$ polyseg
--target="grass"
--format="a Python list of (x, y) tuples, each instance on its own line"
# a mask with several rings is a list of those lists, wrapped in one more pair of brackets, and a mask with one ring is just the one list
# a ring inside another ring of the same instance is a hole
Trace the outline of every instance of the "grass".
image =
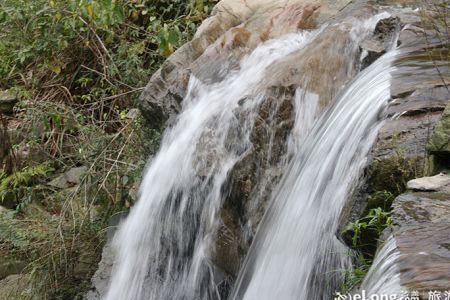
[[(159, 148), (160, 130), (148, 128), (141, 116), (132, 117), (128, 114), (151, 75), (171, 53), (191, 38), (200, 22), (208, 15), (215, 1), (147, 0), (103, 0), (99, 1), (75, 0), (3, 0), (0, 4), (0, 89), (7, 89), (20, 99), (13, 115), (0, 115), (0, 137), (5, 143), (0, 144), (0, 195), (13, 195), (11, 210), (0, 214), (0, 251), (12, 260), (17, 259), (26, 263), (23, 285), (10, 299), (81, 299), (99, 260), (110, 216), (119, 211), (127, 210), (135, 200), (128, 192), (138, 183), (146, 160)], [(67, 189), (59, 189), (46, 184), (63, 172), (78, 166), (87, 166), (87, 171), (74, 186)]]

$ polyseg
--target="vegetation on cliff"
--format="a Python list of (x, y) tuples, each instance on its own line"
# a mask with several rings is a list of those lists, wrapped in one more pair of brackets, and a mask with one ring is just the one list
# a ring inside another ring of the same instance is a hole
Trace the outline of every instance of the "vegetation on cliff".
[(154, 152), (158, 144), (160, 133), (144, 125), (138, 111), (133, 108), (134, 102), (152, 74), (168, 56), (191, 37), (200, 23), (210, 12), (213, 1), (149, 0), (103, 0), (99, 1), (51, 0), (5, 0), (0, 3), (0, 90), (14, 98), (14, 110), (0, 109), (0, 205), (9, 208), (0, 210), (0, 250), (2, 256), (0, 280), (9, 274), (4, 266), (13, 264), (23, 272), (21, 289), (4, 296), (8, 299), (72, 299), (81, 297), (98, 262), (110, 216), (129, 207), (135, 199), (136, 189), (146, 158)]

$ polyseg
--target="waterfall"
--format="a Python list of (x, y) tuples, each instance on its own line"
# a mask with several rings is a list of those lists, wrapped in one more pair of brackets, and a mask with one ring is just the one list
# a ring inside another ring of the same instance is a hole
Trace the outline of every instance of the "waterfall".
[[(219, 212), (226, 195), (224, 188), (230, 171), (252, 146), (250, 136), (261, 105), (265, 100), (265, 87), (263, 83), (268, 67), (290, 54), (305, 48), (330, 26), (341, 26), (327, 24), (316, 30), (286, 35), (263, 43), (241, 61), (238, 70), (231, 71), (221, 82), (207, 84), (191, 76), (181, 112), (173, 126), (166, 130), (159, 152), (149, 164), (140, 191), (140, 198), (118, 231), (113, 242), (116, 252), (116, 260), (106, 300), (195, 300), (220, 299), (210, 258), (220, 220)], [(398, 52), (394, 50), (389, 52), (362, 72), (334, 99), (334, 104), (317, 118), (320, 99), (300, 83), (296, 90), (295, 101), (295, 124), (288, 142), (286, 165), (283, 177), (272, 197), (270, 206), (262, 220), (231, 295), (231, 299), (307, 299), (318, 300), (330, 298), (339, 281), (341, 270), (351, 265), (345, 248), (336, 237), (339, 214), (365, 163), (365, 159), (382, 121), (380, 115), (389, 98), (391, 72), (396, 69), (391, 65)], [(372, 32), (377, 22), (387, 14), (380, 14), (365, 21), (351, 19), (349, 34), (352, 40), (345, 53), (350, 57), (357, 56), (359, 43)]]
[(397, 49), (386, 54), (362, 72), (358, 76), (343, 92), (334, 105), (322, 115), (292, 160), (282, 180), (260, 225), (236, 284), (232, 299), (260, 300), (265, 299), (310, 299), (315, 300), (331, 298), (336, 288), (340, 270), (349, 268), (349, 260), (344, 247), (336, 237), (339, 215), (352, 188), (356, 182), (365, 164), (367, 154), (371, 147), (382, 121), (380, 114), (390, 98), (390, 87), (391, 73), (396, 69), (392, 65), (397, 53)]
[(192, 76), (190, 80), (187, 95), (183, 102), (183, 109), (174, 126), (166, 131), (159, 152), (149, 165), (140, 190), (140, 199), (116, 235), (114, 243), (117, 250), (117, 260), (107, 296), (107, 300), (174, 299), (206, 299), (219, 298), (212, 276), (212, 269), (209, 262), (209, 254), (218, 224), (218, 213), (224, 196), (222, 190), (229, 171), (250, 146), (249, 135), (264, 97), (259, 91), (258, 86), (265, 75), (264, 71), (270, 64), (294, 51), (299, 50), (310, 42), (320, 30), (288, 35), (281, 38), (263, 43), (241, 62), (240, 69), (233, 72), (222, 82), (206, 85)]

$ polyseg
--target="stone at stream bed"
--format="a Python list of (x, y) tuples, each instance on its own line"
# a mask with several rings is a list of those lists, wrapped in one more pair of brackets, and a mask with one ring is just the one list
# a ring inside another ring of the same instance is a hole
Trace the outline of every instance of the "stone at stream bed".
[(87, 167), (86, 166), (83, 166), (79, 167), (73, 168), (54, 179), (50, 182), (47, 184), (50, 186), (62, 189), (65, 189), (70, 187), (81, 183), (82, 177), (86, 172), (87, 171)]
[(8, 114), (12, 114), (14, 110), (14, 106), (18, 103), (18, 98), (10, 92), (8, 91), (0, 91), (0, 113)]
[(428, 177), (424, 177), (412, 180), (407, 183), (407, 188), (411, 190), (424, 191), (441, 191), (450, 192), (450, 176), (442, 173), (434, 176)]

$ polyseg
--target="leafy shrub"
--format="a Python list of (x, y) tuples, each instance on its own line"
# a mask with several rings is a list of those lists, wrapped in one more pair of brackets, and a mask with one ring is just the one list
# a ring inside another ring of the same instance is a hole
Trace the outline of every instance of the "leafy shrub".
[[(81, 299), (97, 264), (105, 237), (105, 232), (110, 215), (131, 207), (133, 200), (129, 192), (138, 181), (147, 158), (155, 152), (159, 144), (160, 132), (145, 126), (141, 116), (129, 117), (128, 113), (134, 101), (152, 74), (168, 56), (191, 37), (204, 17), (208, 15), (215, 1), (203, 0), (33, 0), (2, 0), (0, 6), (0, 89), (9, 89), (17, 94), (21, 100), (10, 123), (2, 121), (2, 134), (10, 132), (11, 124), (15, 124), (14, 133), (20, 138), (12, 138), (6, 149), (0, 149), (0, 154), (6, 153), (12, 161), (7, 168), (0, 165), (0, 185), (3, 190), (15, 190), (17, 210), (0, 214), (0, 252), (17, 257), (28, 263), (26, 288), (15, 295), (21, 299)], [(80, 164), (89, 169), (76, 186), (63, 190), (35, 183), (49, 181), (54, 173), (61, 173)]]
[(74, 106), (82, 106), (85, 111), (91, 113), (92, 118), (113, 130), (118, 128), (115, 120), (118, 116), (116, 107), (122, 109), (129, 106), (131, 102), (163, 60), (192, 36), (197, 26), (210, 9), (211, 3), (206, 1), (128, 0), (103, 0), (99, 1), (81, 0), (38, 0), (34, 1), (22, 0), (5, 0), (0, 3), (0, 77), (0, 88), (15, 88), (23, 95), (58, 101), (64, 100)]

